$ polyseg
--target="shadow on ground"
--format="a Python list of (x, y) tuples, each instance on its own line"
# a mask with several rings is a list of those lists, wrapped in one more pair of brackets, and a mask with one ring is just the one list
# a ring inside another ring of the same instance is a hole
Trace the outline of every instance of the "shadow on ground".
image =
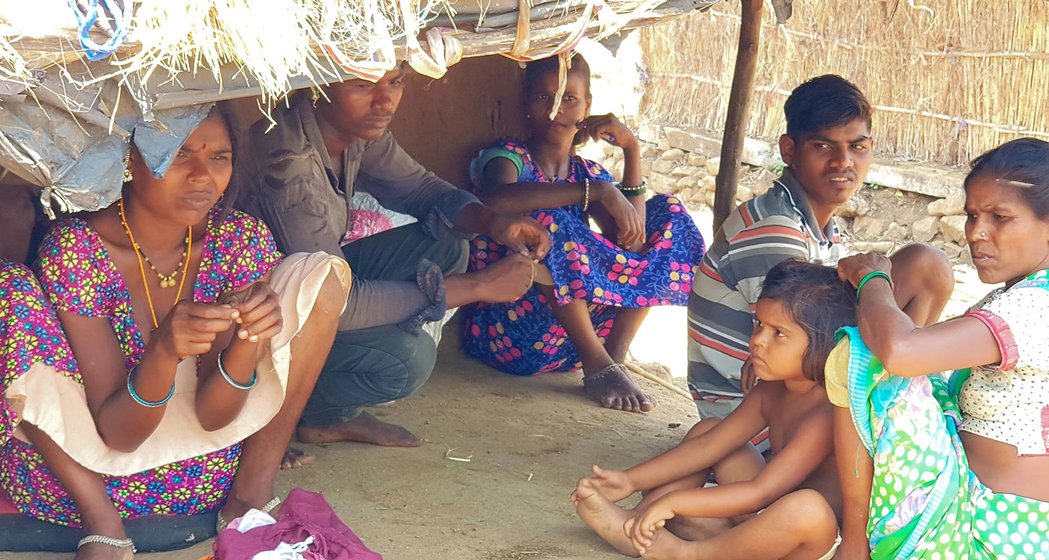
[[(583, 396), (580, 373), (546, 374), (531, 379), (503, 375), (464, 356), (459, 350), (457, 320), (447, 327), (434, 377), (416, 396), (373, 410), (382, 419), (404, 425), (426, 440), (420, 449), (388, 449), (356, 444), (301, 446), (318, 457), (315, 465), (279, 475), (278, 484), (282, 494), (297, 486), (322, 491), (345, 522), (372, 548), (389, 560), (517, 560), (621, 558), (588, 531), (576, 517), (568, 497), (577, 479), (594, 463), (621, 469), (670, 447), (682, 437), (697, 417), (690, 401), (659, 386), (639, 380), (658, 400), (657, 409), (646, 415), (610, 411), (599, 408)], [(137, 555), (156, 560), (200, 558), (210, 553), (210, 541), (179, 552)], [(0, 553), (2, 560), (58, 560), (72, 555)], [(667, 336), (679, 336), (679, 324), (667, 325)]]

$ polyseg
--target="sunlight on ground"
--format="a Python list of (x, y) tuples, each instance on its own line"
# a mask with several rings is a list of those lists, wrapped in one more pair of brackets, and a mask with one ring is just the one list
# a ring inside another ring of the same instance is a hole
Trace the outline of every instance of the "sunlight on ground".
[[(631, 345), (631, 352), (639, 362), (658, 362), (668, 367), (674, 376), (682, 378), (687, 375), (687, 354), (686, 307), (657, 307), (652, 309)], [(705, 206), (691, 213), (707, 244), (713, 239), (712, 227), (713, 219), (712, 209)]]

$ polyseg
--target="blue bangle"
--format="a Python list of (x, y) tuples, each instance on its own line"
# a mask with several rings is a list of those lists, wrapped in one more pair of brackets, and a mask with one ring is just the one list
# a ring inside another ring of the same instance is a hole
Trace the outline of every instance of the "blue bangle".
[(142, 406), (150, 408), (156, 408), (165, 405), (172, 397), (174, 393), (175, 385), (173, 381), (168, 395), (159, 401), (149, 401), (144, 399), (138, 395), (133, 386), (132, 378), (136, 371), (138, 366), (137, 365), (129, 371), (127, 378), (127, 388), (130, 395), (136, 402)]
[(857, 286), (856, 293), (857, 302), (860, 296), (861, 291), (867, 282), (874, 278), (884, 278), (889, 283), (890, 289), (893, 288), (891, 277), (885, 272), (876, 270), (871, 272), (864, 276)]
[(257, 372), (253, 371), (250, 381), (246, 384), (239, 383), (230, 376), (226, 370), (223, 363), (223, 359), (224, 350), (217, 355), (217, 364), (219, 372), (226, 381), (228, 383), (235, 388), (241, 390), (249, 390), (254, 386), (257, 380)]

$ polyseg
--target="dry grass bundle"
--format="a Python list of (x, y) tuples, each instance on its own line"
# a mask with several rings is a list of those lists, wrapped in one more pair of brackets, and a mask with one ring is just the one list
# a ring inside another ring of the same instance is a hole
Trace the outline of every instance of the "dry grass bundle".
[[(837, 72), (855, 82), (876, 106), (875, 129), (879, 152), (905, 158), (955, 165), (964, 163), (985, 150), (1022, 135), (1049, 138), (1049, 4), (1041, 0), (1002, 0), (996, 3), (973, 0), (928, 0), (900, 5), (889, 21), (895, 0), (852, 3), (813, 0), (797, 8), (786, 27), (776, 27), (771, 12), (766, 14), (748, 132), (761, 137), (774, 138), (784, 130), (782, 106), (791, 89), (812, 76)], [(643, 30), (642, 42), (651, 75), (644, 110), (650, 117), (666, 122), (706, 128), (723, 128), (739, 26), (738, 5), (722, 3), (707, 13), (690, 15), (668, 24)]]
[(25, 59), (20, 55), (6, 38), (0, 36), (0, 81), (4, 80), (19, 83), (24, 83), (29, 80), (30, 74)]
[[(454, 0), (183, 0), (123, 0), (134, 9), (125, 43), (111, 57), (88, 68), (64, 73), (65, 83), (79, 90), (114, 78), (131, 84), (129, 90), (146, 112), (152, 107), (148, 92), (190, 73), (212, 74), (221, 87), (223, 76), (246, 80), (256, 86), (267, 103), (306, 82), (326, 83), (345, 73), (377, 79), (405, 56), (418, 71), (436, 78), (461, 55), (478, 56), (510, 52), (517, 43), (516, 12), (511, 11), (486, 19), (487, 0), (457, 0), (468, 5), (477, 2), (476, 24), (460, 27), (454, 23)], [(39, 0), (40, 6), (0, 3), (0, 78), (28, 79), (28, 71), (60, 64), (68, 68), (84, 54), (77, 42), (76, 22), (67, 0)], [(569, 48), (580, 35), (604, 37), (628, 25), (633, 26), (680, 14), (690, 6), (666, 4), (664, 0), (554, 0), (536, 8), (528, 28), (531, 47), (526, 56), (548, 56), (559, 47)], [(442, 23), (456, 25), (455, 40), (429, 33), (425, 50), (416, 39), (419, 31), (440, 14)], [(91, 39), (104, 44), (108, 36), (95, 28)], [(498, 18), (502, 27), (487, 26)]]
[[(221, 82), (220, 67), (231, 64), (241, 69), (241, 75), (257, 83), (264, 97), (280, 96), (292, 89), (292, 79), (306, 77), (317, 83), (327, 82), (348, 66), (374, 76), (395, 66), (394, 43), (404, 38), (406, 30), (416, 29), (445, 6), (445, 0), (292, 0), (270, 1), (240, 0), (144, 0), (135, 2), (134, 15), (125, 46), (109, 59), (102, 74), (80, 81), (78, 85), (88, 85), (109, 79), (130, 77), (145, 85), (176, 79), (183, 72), (210, 72)], [(0, 76), (18, 72), (25, 64), (25, 58), (5, 40), (0, 40)], [(50, 35), (60, 43), (70, 36), (69, 21), (57, 21)], [(4, 23), (4, 11), (32, 9), (27, 7), (0, 8), (0, 24)], [(8, 28), (4, 35), (15, 36), (18, 30)]]
[(337, 74), (339, 63), (378, 76), (395, 66), (394, 41), (403, 38), (405, 30), (417, 27), (419, 21), (429, 17), (444, 3), (439, 0), (297, 0), (277, 2), (260, 2), (245, 0), (185, 0), (181, 2), (151, 2), (141, 5), (136, 15), (137, 24), (131, 36), (141, 44), (142, 49), (124, 61), (124, 67), (149, 74), (163, 68), (172, 76), (182, 71), (196, 71), (202, 67), (214, 71), (225, 64), (236, 64), (259, 85), (264, 95), (281, 95), (290, 90), (292, 78), (306, 76), (319, 83), (329, 80)]

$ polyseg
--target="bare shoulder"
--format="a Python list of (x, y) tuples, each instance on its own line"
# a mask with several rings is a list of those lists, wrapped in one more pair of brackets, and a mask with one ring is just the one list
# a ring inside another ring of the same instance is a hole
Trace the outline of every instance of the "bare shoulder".
[(833, 423), (833, 406), (827, 398), (825, 390), (821, 387), (816, 387), (811, 395), (806, 395), (806, 399), (799, 399), (793, 404), (792, 425), (791, 432), (798, 434), (812, 430), (831, 430)]
[(827, 398), (825, 390), (821, 387), (816, 387), (802, 395), (791, 393), (780, 383), (779, 392), (767, 395), (765, 410), (774, 446), (786, 446), (798, 436), (805, 438), (826, 436), (831, 438), (833, 423), (833, 407)]

